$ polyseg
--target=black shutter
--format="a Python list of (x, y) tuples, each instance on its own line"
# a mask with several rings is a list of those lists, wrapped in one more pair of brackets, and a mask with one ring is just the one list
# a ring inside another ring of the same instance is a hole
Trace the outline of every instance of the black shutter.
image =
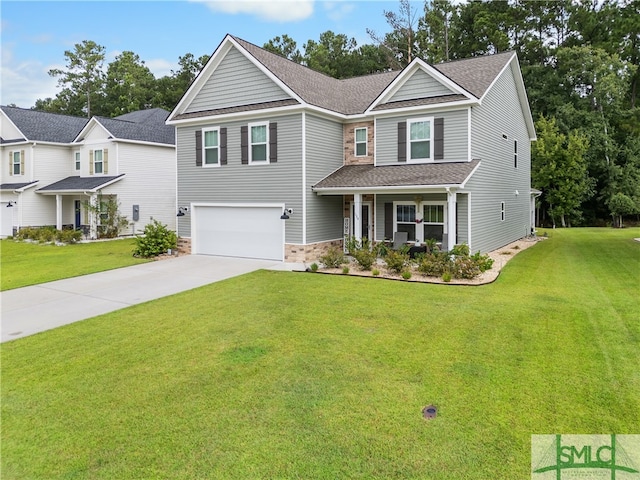
[(196, 166), (202, 166), (202, 131), (200, 130), (196, 130), (195, 133), (195, 138), (196, 146), (195, 150), (196, 156)]
[(241, 126), (241, 163), (246, 165), (248, 162), (248, 126)]
[(385, 231), (384, 235), (385, 239), (393, 239), (394, 230), (393, 225), (393, 203), (384, 203), (384, 227)]
[(406, 162), (406, 122), (398, 122), (398, 162)]
[(223, 126), (220, 130), (220, 165), (227, 165), (227, 128)]
[(277, 162), (277, 123), (269, 123), (269, 160), (272, 164)]
[(444, 160), (444, 118), (434, 118), (434, 160)]

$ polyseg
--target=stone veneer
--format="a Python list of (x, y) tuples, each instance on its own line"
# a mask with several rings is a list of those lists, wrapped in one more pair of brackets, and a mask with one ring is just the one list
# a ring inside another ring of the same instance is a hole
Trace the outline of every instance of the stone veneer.
[(312, 263), (318, 261), (319, 257), (325, 254), (330, 247), (336, 247), (342, 250), (342, 239), (325, 242), (314, 243), (307, 245), (289, 244), (285, 244), (285, 262), (294, 263)]
[(177, 249), (180, 254), (191, 254), (191, 238), (185, 238), (179, 237), (178, 240)]
[[(365, 121), (361, 122), (345, 124), (343, 128), (344, 148), (344, 165), (353, 165), (374, 164), (374, 121)], [(367, 127), (367, 156), (355, 156), (355, 128)]]

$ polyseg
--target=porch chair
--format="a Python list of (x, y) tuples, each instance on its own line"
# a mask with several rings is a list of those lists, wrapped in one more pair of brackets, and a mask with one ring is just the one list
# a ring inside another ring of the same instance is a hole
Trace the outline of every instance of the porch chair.
[(396, 250), (406, 243), (408, 239), (408, 233), (406, 232), (394, 232), (393, 243), (393, 250)]

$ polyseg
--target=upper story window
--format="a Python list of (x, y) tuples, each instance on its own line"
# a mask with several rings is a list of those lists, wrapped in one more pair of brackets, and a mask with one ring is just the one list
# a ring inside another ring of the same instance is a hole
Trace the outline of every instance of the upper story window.
[(355, 128), (355, 156), (367, 156), (367, 126), (362, 128)]
[(10, 169), (11, 175), (23, 175), (24, 165), (23, 156), (23, 152), (19, 151), (15, 151), (11, 153), (11, 162)]
[(90, 166), (90, 174), (108, 174), (108, 149), (103, 149), (99, 150), (89, 150)]
[(255, 124), (249, 125), (250, 134), (249, 163), (263, 163), (268, 161), (268, 123), (262, 123), (260, 124)]
[(76, 152), (74, 152), (75, 166), (75, 170), (78, 171), (82, 168), (81, 167), (80, 152), (78, 151)]
[(204, 161), (203, 166), (220, 166), (220, 133), (219, 128), (213, 128), (215, 129), (203, 130), (204, 135), (203, 136)]
[(409, 161), (425, 161), (433, 159), (433, 130), (432, 126), (433, 122), (433, 118), (425, 118), (416, 120), (409, 120), (407, 132), (408, 156)]

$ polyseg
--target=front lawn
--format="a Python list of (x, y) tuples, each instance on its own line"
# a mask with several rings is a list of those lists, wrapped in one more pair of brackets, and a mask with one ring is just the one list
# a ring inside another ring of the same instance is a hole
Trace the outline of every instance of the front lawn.
[[(0, 475), (4, 479), (45, 478), (50, 479), (231, 478), (530, 479), (530, 435), (546, 433), (636, 433), (640, 431), (640, 299), (640, 244), (633, 241), (640, 229), (573, 229), (549, 231), (550, 238), (518, 254), (508, 263), (495, 283), (480, 287), (436, 285), (332, 275), (260, 271), (4, 344), (2, 348), (2, 455)], [(425, 421), (420, 410), (429, 403), (438, 406), (437, 418)]]
[(134, 239), (128, 239), (105, 241), (59, 246), (54, 245), (23, 242), (17, 242), (10, 239), (0, 241), (0, 259), (2, 266), (0, 280), (0, 290), (7, 290), (97, 272), (143, 263), (150, 260), (133, 257)]

